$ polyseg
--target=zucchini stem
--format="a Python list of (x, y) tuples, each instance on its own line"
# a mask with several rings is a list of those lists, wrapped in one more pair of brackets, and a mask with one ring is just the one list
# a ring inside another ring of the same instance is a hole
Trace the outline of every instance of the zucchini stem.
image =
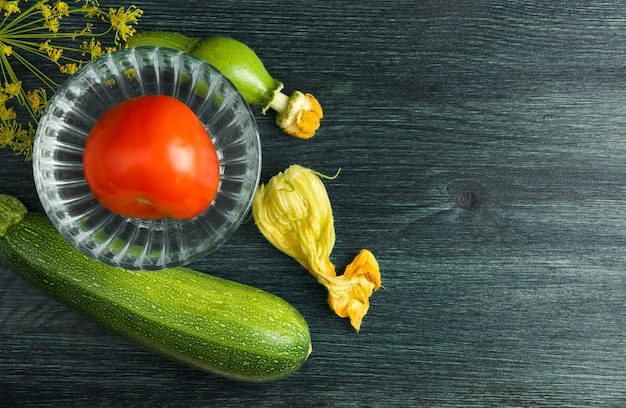
[(289, 103), (289, 96), (279, 90), (274, 93), (274, 97), (269, 103), (268, 107), (279, 113), (279, 114), (287, 110)]

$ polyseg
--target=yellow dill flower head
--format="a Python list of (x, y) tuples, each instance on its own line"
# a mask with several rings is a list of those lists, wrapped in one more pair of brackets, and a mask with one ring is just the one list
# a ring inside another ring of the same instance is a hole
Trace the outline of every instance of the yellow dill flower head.
[(7, 95), (11, 97), (13, 97), (19, 95), (21, 90), (22, 90), (22, 82), (20, 81), (15, 81), (17, 82), (9, 83), (5, 83), (5, 85), (2, 89), (2, 92)]
[[(51, 40), (49, 39), (45, 42), (40, 44), (39, 50), (46, 53), (49, 60), (56, 62), (60, 59), (63, 53), (63, 49), (55, 47), (50, 45)], [(57, 30), (51, 29), (51, 31), (56, 32), (58, 31), (58, 27)]]
[(60, 72), (70, 75), (73, 74), (78, 71), (79, 67), (76, 63), (67, 63), (69, 64), (62, 65), (60, 68)]
[(127, 8), (121, 7), (117, 9), (111, 8), (110, 7), (108, 17), (112, 27), (116, 30), (116, 40), (126, 41), (137, 32), (133, 25), (137, 23), (139, 18), (142, 16), (143, 12), (142, 10), (135, 7), (135, 5)]
[(82, 55), (84, 56), (89, 55), (91, 59), (94, 59), (105, 54), (102, 48), (102, 44), (94, 38), (90, 38), (92, 39), (88, 42), (84, 40), (80, 47), (83, 52)]
[[(133, 6), (116, 9), (114, 13), (100, 9), (98, 0), (76, 0), (73, 2), (40, 0), (31, 2), (22, 11), (19, 1), (0, 1), (0, 9), (5, 18), (0, 20), (0, 67), (6, 84), (0, 90), (0, 130), (3, 134), (1, 146), (8, 146), (18, 154), (24, 154), (29, 160), (34, 131), (48, 101), (46, 91), (55, 92), (61, 82), (52, 75), (40, 69), (42, 58), (58, 66), (57, 74), (73, 74), (86, 62), (103, 54), (124, 47), (124, 42), (136, 32), (135, 27), (144, 11)], [(35, 83), (21, 84), (19, 74), (25, 70), (31, 71), (36, 79)]]
[(13, 51), (12, 47), (5, 44), (1, 44), (0, 47), (0, 52), (6, 56), (8, 57), (12, 55)]
[(17, 115), (13, 107), (8, 108), (5, 106), (0, 106), (0, 119), (4, 122), (6, 122), (16, 118)]
[(381, 285), (379, 266), (371, 252), (364, 249), (346, 269), (343, 275), (336, 275), (335, 266), (329, 258), (335, 243), (334, 220), (330, 201), (325, 187), (318, 174), (310, 169), (297, 165), (292, 165), (286, 170), (271, 178), (267, 184), (259, 186), (252, 205), (253, 216), (257, 226), (266, 239), (278, 249), (296, 260), (310, 272), (329, 292), (328, 301), (331, 308), (341, 317), (349, 317), (353, 327), (359, 331), (362, 320), (369, 308), (369, 298), (374, 290), (378, 290)]
[(55, 33), (59, 32), (60, 22), (58, 18), (52, 18), (45, 21), (44, 22), (43, 26), (49, 30), (54, 33)]
[[(28, 130), (23, 128), (22, 126), (13, 120), (9, 121), (2, 120), (0, 127), (0, 146), (9, 146), (15, 153), (24, 155), (27, 160), (31, 160), (32, 150), (32, 143), (34, 138), (35, 130), (32, 126), (29, 126)], [(0, 116), (3, 116), (3, 107), (0, 105)]]
[(20, 13), (21, 11), (19, 7), (19, 1), (4, 1), (0, 3), (2, 6), (3, 11), (4, 9), (4, 17), (8, 17), (12, 14), (16, 13)]
[(43, 111), (47, 105), (47, 99), (46, 90), (43, 88), (35, 88), (37, 89), (27, 91), (27, 98), (30, 105), (37, 115), (42, 115)]
[(69, 12), (70, 8), (68, 4), (66, 2), (60, 1), (56, 1), (54, 4), (54, 8), (57, 15), (62, 16), (69, 16)]

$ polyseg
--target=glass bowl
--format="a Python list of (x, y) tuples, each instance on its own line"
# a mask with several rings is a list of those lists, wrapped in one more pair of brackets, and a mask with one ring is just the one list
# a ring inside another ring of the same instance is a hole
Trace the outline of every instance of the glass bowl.
[[(254, 116), (244, 99), (230, 81), (208, 63), (190, 54), (162, 47), (138, 47), (118, 51), (101, 57), (88, 63), (57, 90), (42, 117), (36, 132), (33, 155), (33, 169), (36, 188), (45, 212), (59, 232), (83, 253), (104, 263), (134, 270), (155, 270), (184, 265), (205, 256), (220, 247), (240, 225), (248, 213), (259, 181), (261, 161), (260, 141)], [(161, 94), (175, 97), (188, 105), (204, 124), (217, 151), (220, 164), (220, 184), (214, 200), (203, 213), (191, 219), (181, 220), (172, 219), (150, 220), (126, 217), (110, 212), (97, 201), (86, 182), (82, 166), (83, 149), (90, 130), (100, 116), (115, 104), (133, 97), (150, 94)]]

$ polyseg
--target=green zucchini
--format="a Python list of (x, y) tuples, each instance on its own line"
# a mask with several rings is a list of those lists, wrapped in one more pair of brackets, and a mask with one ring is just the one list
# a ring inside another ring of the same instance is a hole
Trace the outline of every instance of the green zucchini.
[(265, 291), (182, 267), (150, 272), (132, 271), (109, 266), (89, 258), (76, 249), (59, 234), (45, 215), (26, 212), (24, 206), (16, 199), (7, 195), (0, 195), (0, 260), (12, 269), (53, 297), (87, 316), (104, 327), (129, 339), (149, 350), (199, 369), (229, 378), (254, 382), (278, 379), (293, 373), (304, 363), (311, 351), (311, 343), (308, 325), (300, 313), (286, 301)]

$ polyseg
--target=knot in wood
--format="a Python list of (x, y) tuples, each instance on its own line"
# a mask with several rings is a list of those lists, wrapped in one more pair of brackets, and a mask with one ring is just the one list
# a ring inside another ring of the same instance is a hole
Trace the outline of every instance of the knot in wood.
[(459, 195), (457, 200), (460, 207), (467, 210), (471, 210), (472, 209), (476, 206), (477, 202), (477, 197), (475, 193), (471, 191), (462, 191)]

